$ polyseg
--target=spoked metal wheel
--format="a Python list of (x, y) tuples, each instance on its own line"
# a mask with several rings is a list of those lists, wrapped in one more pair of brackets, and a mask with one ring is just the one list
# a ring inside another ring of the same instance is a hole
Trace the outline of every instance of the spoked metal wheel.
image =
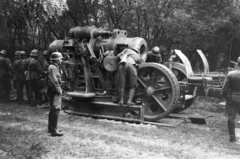
[[(187, 79), (187, 75), (186, 70), (184, 64), (176, 62), (173, 62), (172, 65), (172, 71), (175, 76), (176, 77), (178, 81), (186, 81)], [(185, 95), (185, 103), (183, 109), (182, 107), (178, 107), (172, 112), (174, 113), (178, 113), (184, 110), (185, 110), (190, 107), (193, 103), (195, 98), (194, 94), (194, 90), (196, 89), (192, 89), (191, 91), (190, 89), (187, 95)], [(169, 64), (168, 62), (163, 64), (166, 66), (170, 65)]]
[(144, 104), (144, 119), (150, 121), (155, 121), (160, 119), (163, 118), (171, 113), (175, 108), (179, 99), (180, 93), (178, 82), (175, 76), (170, 69), (169, 70), (166, 66), (156, 63), (144, 63), (139, 66), (138, 75), (138, 85), (136, 93), (134, 97), (135, 100), (141, 100)]

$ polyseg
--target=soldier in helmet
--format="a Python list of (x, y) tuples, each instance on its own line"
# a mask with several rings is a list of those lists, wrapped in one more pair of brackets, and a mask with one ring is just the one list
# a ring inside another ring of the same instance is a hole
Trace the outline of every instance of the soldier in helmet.
[(146, 62), (149, 62), (162, 63), (162, 57), (160, 53), (160, 48), (158, 46), (154, 46), (156, 47), (153, 47), (151, 51), (149, 53), (148, 51), (147, 58)]
[(20, 51), (20, 59), (14, 62), (14, 67), (15, 75), (17, 86), (17, 100), (18, 104), (22, 104), (24, 100), (23, 99), (23, 90), (24, 86), (25, 86), (27, 90), (25, 79), (24, 71), (21, 70), (23, 69), (21, 69), (23, 65), (25, 60), (27, 57), (27, 55), (25, 51)]
[(48, 51), (44, 51), (43, 54), (43, 69), (46, 70), (47, 70), (48, 67), (50, 63), (50, 56)]
[[(33, 49), (31, 53), (32, 58), (30, 62), (29, 63), (28, 69), (29, 77), (29, 97), (30, 105), (32, 106), (36, 106), (34, 105), (40, 104), (41, 100), (41, 95), (40, 90), (42, 89), (41, 86), (41, 78), (47, 75), (46, 72), (42, 68), (41, 62), (39, 58), (39, 51), (37, 49)], [(35, 99), (33, 97), (34, 95)]]
[(5, 101), (6, 102), (10, 101), (9, 97), (9, 93), (11, 88), (10, 77), (11, 79), (11, 74), (13, 74), (13, 68), (11, 63), (9, 59), (7, 58), (6, 57), (7, 52), (5, 50), (1, 50), (0, 53), (0, 95), (1, 101)]
[(21, 69), (21, 72), (23, 72), (25, 77), (25, 86), (27, 94), (28, 102), (29, 105), (31, 105), (30, 101), (29, 88), (29, 82), (30, 84), (29, 80), (30, 82), (29, 73), (29, 64), (32, 59), (31, 53), (30, 56), (26, 59), (24, 60), (22, 65), (20, 69)]
[[(19, 70), (19, 65), (16, 63), (19, 63), (20, 55), (20, 51), (16, 51), (15, 53), (13, 67), (14, 71), (13, 80), (13, 84), (15, 91), (17, 88), (17, 79), (16, 74), (18, 71), (16, 70)], [(18, 100), (17, 98), (16, 100)]]
[[(43, 70), (47, 72), (47, 70), (50, 64), (50, 56), (48, 51), (44, 51), (42, 55), (43, 57), (42, 62), (42, 66)], [(44, 88), (46, 88), (47, 84), (47, 76), (46, 76), (41, 79), (42, 81), (42, 91), (41, 91), (43, 98), (43, 103), (47, 103), (48, 102), (48, 98), (46, 92), (45, 93)]]
[(237, 65), (235, 70), (229, 72), (226, 77), (225, 81), (223, 85), (222, 92), (223, 97), (226, 99), (226, 107), (225, 114), (228, 120), (228, 128), (230, 137), (229, 141), (232, 142), (236, 142), (235, 129), (235, 121), (237, 113), (240, 114), (240, 56), (237, 61)]
[(138, 65), (142, 62), (140, 56), (139, 51), (141, 50), (136, 46), (132, 46), (134, 47), (127, 48), (122, 51), (118, 56), (120, 59), (120, 60), (118, 68), (118, 76), (119, 90), (119, 94), (120, 98), (119, 105), (122, 106), (124, 105), (124, 96), (125, 92), (127, 94), (126, 90), (129, 89), (128, 95), (127, 106), (135, 105), (134, 104), (132, 101), (137, 85), (137, 69)]
[(62, 61), (63, 56), (62, 55), (60, 52), (53, 52), (50, 57), (50, 59), (52, 62), (48, 68), (48, 89), (47, 91), (50, 103), (50, 109), (48, 121), (48, 132), (51, 133), (51, 136), (63, 136), (63, 134), (57, 128), (58, 121), (58, 117), (60, 113), (61, 107), (61, 102), (62, 90), (60, 84), (61, 86), (61, 76), (62, 72), (59, 67)]

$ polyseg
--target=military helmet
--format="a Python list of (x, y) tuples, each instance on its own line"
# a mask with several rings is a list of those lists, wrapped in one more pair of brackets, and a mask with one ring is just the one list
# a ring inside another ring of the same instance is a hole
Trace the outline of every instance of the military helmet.
[(53, 52), (50, 57), (50, 60), (61, 60), (63, 57), (61, 53), (59, 52)]
[(15, 56), (19, 56), (20, 55), (20, 51), (15, 51)]
[(5, 55), (7, 54), (6, 50), (1, 50), (0, 54)]
[(20, 51), (20, 55), (26, 55), (26, 52), (24, 51)]
[(30, 56), (34, 57), (38, 57), (39, 55), (39, 53), (37, 49), (33, 49), (30, 55)]
[(43, 54), (43, 56), (49, 56), (49, 52), (48, 51), (44, 51)]
[(151, 51), (152, 51), (153, 55), (161, 54), (160, 53), (160, 48), (158, 46), (154, 46), (156, 47), (153, 47)]

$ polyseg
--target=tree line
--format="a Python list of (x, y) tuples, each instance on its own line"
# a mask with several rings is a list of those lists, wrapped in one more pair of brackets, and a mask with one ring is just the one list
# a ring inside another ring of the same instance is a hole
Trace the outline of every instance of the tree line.
[(240, 15), (239, 7), (240, 5), (238, 0), (145, 0), (0, 0), (0, 49), (6, 49), (9, 53), (9, 57), (12, 58), (16, 50), (25, 50), (29, 52), (34, 48), (41, 50), (46, 50), (51, 42), (55, 39), (64, 39), (68, 34), (70, 28), (77, 26), (92, 26), (101, 27), (107, 30), (120, 29), (127, 30), (130, 37), (143, 37), (147, 42), (150, 50), (153, 46), (158, 46), (164, 51), (168, 52), (172, 49), (179, 49), (188, 56), (193, 65), (197, 63), (200, 59), (196, 53), (196, 49), (201, 49), (205, 54), (210, 62), (210, 68), (212, 71), (218, 68), (225, 68), (230, 66), (230, 60), (235, 61), (239, 55), (240, 31)]

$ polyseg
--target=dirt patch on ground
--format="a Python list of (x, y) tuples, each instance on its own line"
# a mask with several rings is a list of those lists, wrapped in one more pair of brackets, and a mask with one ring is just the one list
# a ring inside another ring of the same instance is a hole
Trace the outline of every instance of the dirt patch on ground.
[(213, 117), (207, 119), (207, 125), (198, 125), (187, 122), (181, 124), (174, 128), (159, 126), (130, 124), (116, 121), (95, 119), (65, 114), (64, 112), (61, 113), (59, 121), (59, 128), (65, 132), (64, 137), (51, 137), (47, 132), (47, 123), (48, 109), (41, 109), (30, 107), (26, 105), (19, 106), (13, 103), (5, 104), (0, 104), (0, 159), (23, 158), (75, 159), (83, 158), (110, 159), (117, 159), (122, 158), (127, 159), (137, 158), (135, 159), (158, 158), (184, 158), (188, 159), (200, 158), (230, 158), (228, 159), (240, 158), (240, 144), (235, 143), (233, 144), (228, 142), (228, 136), (226, 120), (223, 113), (225, 107), (214, 104), (219, 101), (200, 99), (189, 109), (185, 111), (188, 113), (193, 112), (204, 116), (213, 115)]

